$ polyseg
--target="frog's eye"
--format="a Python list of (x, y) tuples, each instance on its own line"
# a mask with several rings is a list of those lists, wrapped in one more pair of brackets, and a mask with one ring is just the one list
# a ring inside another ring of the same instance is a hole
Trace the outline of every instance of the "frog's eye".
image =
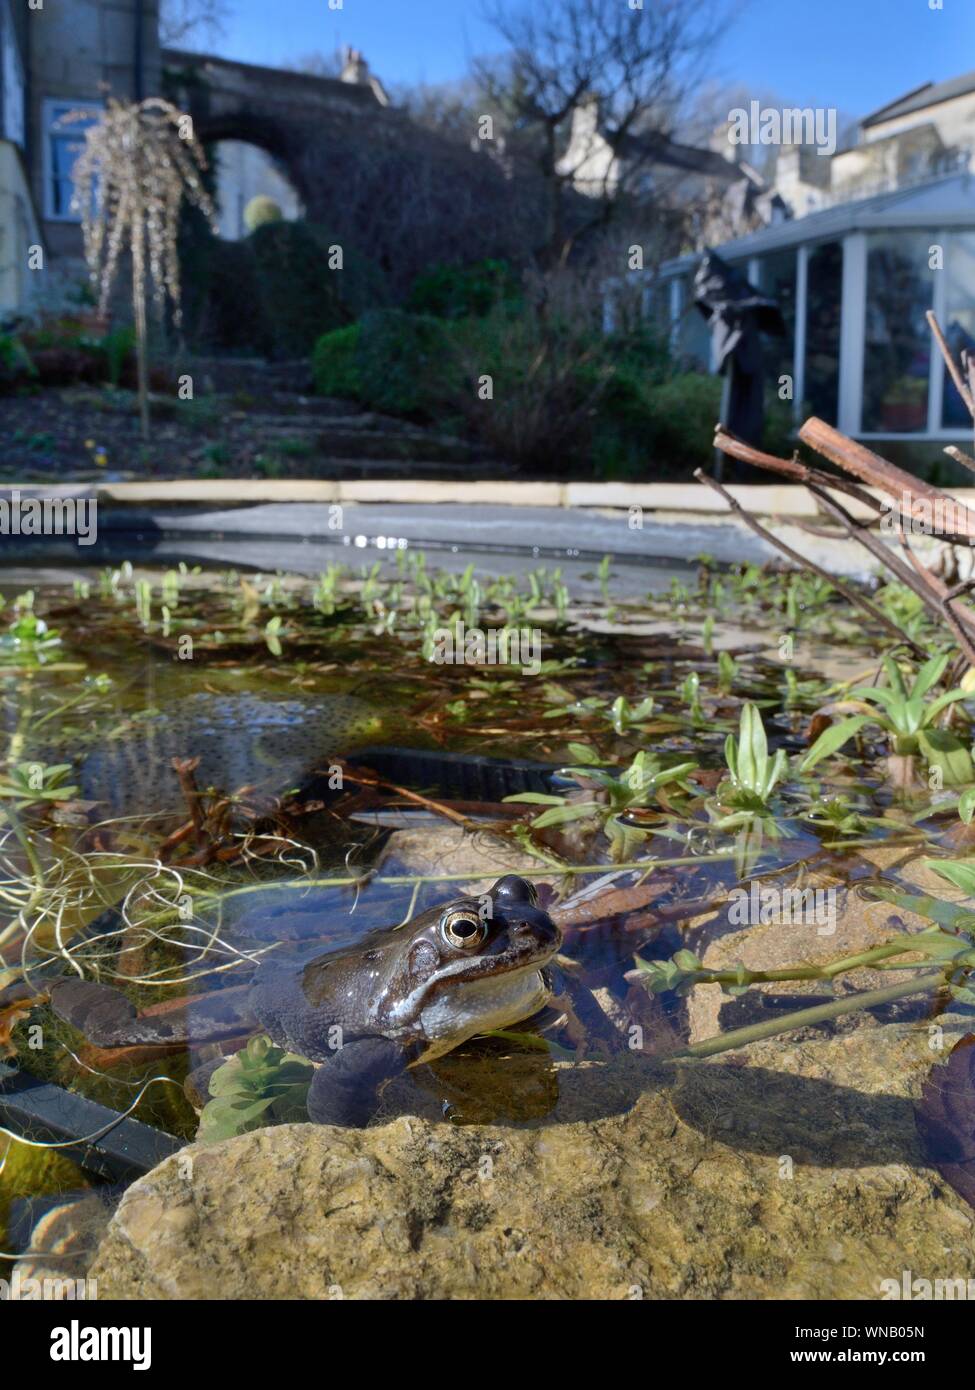
[(538, 902), (538, 895), (535, 886), (527, 880), (517, 875), (510, 874), (504, 876), (498, 880), (490, 891), (490, 896), (506, 904), (528, 904), (535, 907)]
[(468, 950), (477, 949), (484, 941), (488, 932), (488, 925), (474, 912), (469, 909), (460, 909), (446, 912), (441, 924), (441, 930), (446, 943), (454, 948)]

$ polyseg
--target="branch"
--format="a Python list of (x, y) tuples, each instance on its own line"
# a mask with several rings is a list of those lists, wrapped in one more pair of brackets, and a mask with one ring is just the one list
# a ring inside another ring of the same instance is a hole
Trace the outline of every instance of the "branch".
[(975, 406), (969, 385), (965, 383), (933, 310), (927, 310), (926, 318), (940, 350), (943, 358), (957, 390), (966, 407), (975, 420)]
[(908, 516), (926, 521), (927, 504), (936, 504), (943, 509), (949, 507), (957, 522), (956, 532), (967, 540), (975, 540), (975, 513), (943, 491), (899, 468), (816, 417), (810, 417), (799, 430), (799, 439), (844, 469), (892, 498), (903, 516), (903, 502), (908, 504)]
[(811, 569), (823, 578), (852, 604), (867, 613), (901, 643), (906, 643), (920, 660), (927, 660), (928, 653), (864, 596), (810, 560), (800, 555), (772, 533), (741, 507), (731, 494), (719, 483), (699, 469), (693, 474), (697, 480), (705, 484), (722, 496), (734, 512), (757, 534), (784, 554), (800, 569)]

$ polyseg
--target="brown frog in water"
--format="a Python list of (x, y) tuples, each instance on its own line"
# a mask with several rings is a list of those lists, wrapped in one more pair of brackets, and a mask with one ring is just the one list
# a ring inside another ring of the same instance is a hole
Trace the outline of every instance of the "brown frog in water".
[(519, 876), (505, 875), (481, 898), (461, 897), (424, 913), (407, 926), (370, 932), (354, 944), (296, 961), (276, 960), (273, 952), (259, 967), (246, 995), (244, 1008), (216, 994), (195, 1015), (190, 1028), (186, 1013), (139, 1016), (128, 999), (114, 988), (76, 979), (55, 982), (50, 994), (53, 1011), (100, 1047), (239, 1037), (248, 1026), (266, 1031), (274, 1043), (317, 1063), (307, 1100), (310, 1119), (323, 1124), (363, 1125), (376, 1110), (378, 1088), (407, 1067), (442, 1056), (477, 1034), (510, 1027), (543, 1011), (558, 992), (551, 967), (561, 944), (561, 931), (539, 906), (535, 886)]

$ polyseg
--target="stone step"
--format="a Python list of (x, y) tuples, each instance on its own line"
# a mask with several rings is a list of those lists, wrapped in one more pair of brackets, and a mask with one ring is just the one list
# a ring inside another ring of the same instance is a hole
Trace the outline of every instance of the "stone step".
[(397, 423), (375, 427), (376, 417), (343, 417), (328, 421), (307, 421), (277, 416), (249, 415), (245, 418), (252, 429), (271, 444), (292, 440), (309, 446), (320, 452), (336, 454), (348, 458), (381, 459), (387, 457), (418, 460), (433, 459), (463, 463), (477, 457), (477, 451), (465, 440)]

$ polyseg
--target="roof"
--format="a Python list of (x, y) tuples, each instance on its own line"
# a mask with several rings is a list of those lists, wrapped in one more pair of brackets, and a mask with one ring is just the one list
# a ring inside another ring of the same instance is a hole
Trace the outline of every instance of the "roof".
[[(852, 231), (890, 227), (919, 228), (960, 227), (975, 230), (975, 180), (967, 173), (957, 172), (907, 187), (837, 204), (825, 209), (767, 227), (714, 248), (725, 260), (751, 257), (808, 243), (838, 238)], [(695, 265), (701, 254), (695, 253), (664, 263), (662, 273), (677, 273)]]
[(344, 81), (338, 78), (249, 63), (216, 55), (165, 47), (161, 51), (162, 63), (187, 67), (212, 67), (238, 71), (245, 76), (258, 80), (263, 77), (275, 83), (286, 83), (310, 93), (326, 94), (348, 101), (358, 102), (369, 107), (381, 107), (382, 103), (370, 85)]
[(928, 82), (865, 117), (861, 123), (861, 127), (869, 127), (963, 95), (975, 92), (975, 70), (960, 76), (937, 83)]
[(646, 135), (635, 135), (629, 133), (611, 142), (615, 151), (624, 158), (633, 155), (638, 158), (733, 182), (748, 175), (737, 162), (729, 160), (714, 150), (679, 143), (662, 134)]

